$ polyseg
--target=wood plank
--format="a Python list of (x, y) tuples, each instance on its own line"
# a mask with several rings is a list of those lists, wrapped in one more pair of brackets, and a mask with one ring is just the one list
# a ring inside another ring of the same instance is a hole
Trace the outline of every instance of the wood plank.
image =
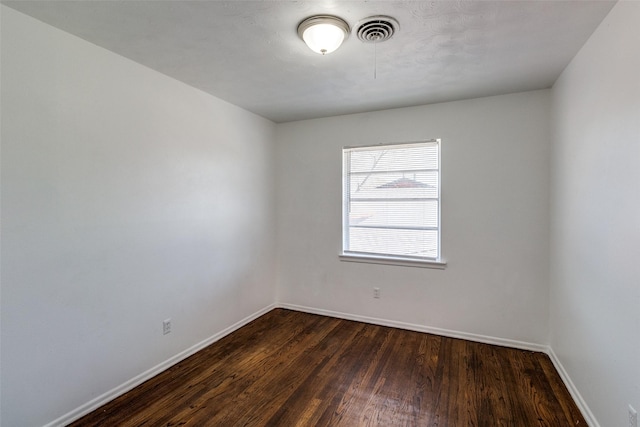
[(233, 333), (77, 421), (72, 426), (264, 426), (487, 426), (587, 426), (546, 354), (519, 350), (280, 309), (275, 309)]

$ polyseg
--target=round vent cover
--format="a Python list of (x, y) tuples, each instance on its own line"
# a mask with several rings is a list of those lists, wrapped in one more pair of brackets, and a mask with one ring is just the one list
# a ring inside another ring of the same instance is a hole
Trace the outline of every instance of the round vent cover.
[(395, 32), (399, 30), (399, 24), (395, 19), (388, 16), (371, 16), (373, 17), (366, 18), (357, 23), (355, 29), (357, 36), (362, 42), (371, 43), (378, 43), (390, 39)]

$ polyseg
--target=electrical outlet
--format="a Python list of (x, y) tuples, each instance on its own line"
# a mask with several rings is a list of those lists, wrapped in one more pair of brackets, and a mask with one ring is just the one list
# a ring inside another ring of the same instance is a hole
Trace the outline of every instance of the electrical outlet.
[(629, 420), (629, 427), (636, 427), (638, 426), (637, 421), (637, 413), (635, 409), (630, 405), (628, 406)]
[(374, 287), (373, 290), (373, 297), (377, 299), (381, 298), (380, 297), (380, 288), (376, 287)]
[(170, 318), (163, 320), (163, 335), (166, 335), (170, 333), (171, 331), (171, 320)]

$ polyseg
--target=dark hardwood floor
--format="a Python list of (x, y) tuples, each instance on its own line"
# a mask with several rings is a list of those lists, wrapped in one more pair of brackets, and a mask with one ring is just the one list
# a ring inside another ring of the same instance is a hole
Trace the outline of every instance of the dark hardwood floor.
[(587, 425), (547, 356), (542, 353), (519, 350), (279, 309), (270, 312), (72, 424), (78, 426), (449, 426), (583, 426)]

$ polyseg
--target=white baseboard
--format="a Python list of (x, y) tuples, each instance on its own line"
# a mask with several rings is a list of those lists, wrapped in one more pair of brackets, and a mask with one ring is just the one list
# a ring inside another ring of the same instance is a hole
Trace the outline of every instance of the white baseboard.
[(582, 414), (589, 427), (600, 427), (600, 425), (581, 395), (557, 356), (551, 347), (548, 347), (547, 353), (559, 374), (561, 378)]
[(463, 339), (471, 341), (546, 353), (550, 358), (561, 378), (584, 417), (590, 427), (601, 427), (551, 347), (545, 345), (476, 334), (432, 327), (391, 320), (358, 315), (286, 303), (274, 303), (258, 311), (150, 369), (47, 424), (43, 427), (62, 427), (76, 420), (118, 397), (190, 356), (233, 332), (275, 308), (280, 308), (343, 319), (433, 334), (447, 337)]
[(183, 351), (163, 362), (103, 394), (47, 424), (43, 427), (60, 427), (65, 426), (129, 391), (139, 385), (164, 371), (183, 360), (224, 337), (275, 308), (277, 304), (271, 304), (206, 339)]
[(391, 327), (419, 332), (428, 333), (453, 338), (457, 338), (477, 342), (520, 349), (547, 353), (548, 347), (545, 345), (501, 338), (438, 328), (415, 324), (352, 314), (333, 311), (285, 303), (278, 303), (277, 307), (298, 311), (338, 318)]

